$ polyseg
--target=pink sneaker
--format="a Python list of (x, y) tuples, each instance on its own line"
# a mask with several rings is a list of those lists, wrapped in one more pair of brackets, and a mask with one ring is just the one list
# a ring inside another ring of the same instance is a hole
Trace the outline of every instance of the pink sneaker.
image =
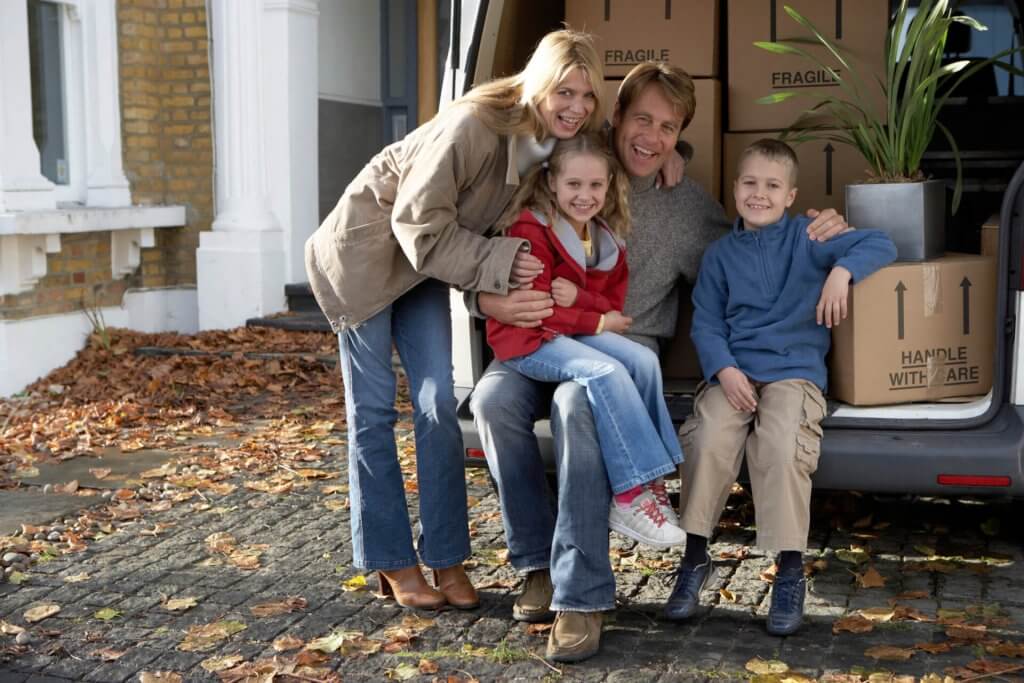
[(686, 533), (676, 525), (669, 523), (652, 494), (646, 490), (634, 498), (630, 505), (621, 505), (613, 500), (610, 507), (609, 525), (611, 529), (646, 545), (659, 548), (666, 548), (681, 544), (685, 541)]

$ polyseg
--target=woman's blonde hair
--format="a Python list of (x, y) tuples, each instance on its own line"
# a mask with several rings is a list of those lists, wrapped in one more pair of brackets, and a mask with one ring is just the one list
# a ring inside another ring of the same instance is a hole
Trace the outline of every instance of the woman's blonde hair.
[(476, 115), (491, 129), (500, 134), (531, 134), (539, 141), (550, 134), (539, 112), (540, 103), (575, 69), (582, 69), (594, 91), (595, 109), (584, 123), (583, 131), (598, 131), (604, 123), (607, 104), (604, 100), (602, 65), (591, 36), (585, 33), (565, 29), (548, 33), (539, 43), (523, 70), (514, 75), (479, 84), (452, 104), (468, 104), (474, 107)]
[(548, 178), (555, 178), (561, 173), (568, 158), (575, 155), (590, 155), (605, 161), (609, 175), (609, 183), (604, 205), (598, 215), (606, 222), (613, 233), (620, 237), (625, 237), (631, 229), (631, 219), (629, 204), (630, 185), (625, 173), (609, 147), (605, 133), (596, 132), (592, 133), (581, 133), (570, 139), (559, 139), (546, 165), (538, 166), (526, 176), (499, 222), (499, 227), (504, 231), (514, 223), (524, 208), (529, 208), (539, 212), (547, 218), (549, 225), (553, 225), (559, 213), (556, 197), (550, 188)]

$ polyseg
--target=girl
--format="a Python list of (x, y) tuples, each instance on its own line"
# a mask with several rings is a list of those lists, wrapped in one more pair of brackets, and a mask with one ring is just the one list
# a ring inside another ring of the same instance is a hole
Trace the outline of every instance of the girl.
[[(507, 293), (510, 284), (529, 284), (541, 265), (521, 248), (526, 241), (513, 237), (487, 238), (526, 171), (547, 157), (555, 140), (600, 127), (603, 117), (600, 60), (588, 35), (565, 30), (546, 35), (521, 73), (478, 86), (408, 136), (377, 154), (348, 187), (335, 208), (305, 245), (307, 273), (316, 299), (338, 334), (347, 413), (353, 563), (359, 568), (377, 570), (381, 595), (392, 595), (402, 606), (435, 609), (447, 604), (460, 608), (475, 608), (480, 601), (461, 564), (470, 554), (462, 445), (452, 381), (449, 283), (467, 290)], [(395, 444), (395, 376), (390, 366), (393, 343), (408, 375), (413, 406), (420, 503), (420, 528), (414, 545)], [(434, 570), (435, 590), (426, 584), (418, 560)]]
[(621, 313), (626, 291), (627, 270), (622, 238), (629, 228), (628, 182), (601, 135), (581, 134), (571, 139), (558, 141), (548, 162), (529, 176), (513, 200), (503, 224), (514, 222), (507, 231), (508, 236), (525, 238), (545, 268), (531, 286), (552, 292), (558, 306), (539, 328), (520, 328), (488, 320), (487, 338), (498, 359), (524, 375), (540, 381), (574, 381), (587, 388), (613, 496), (609, 521), (611, 528), (644, 543), (661, 548), (683, 543), (686, 534), (676, 525), (671, 507), (666, 510), (650, 488), (661, 485), (660, 477), (675, 470), (683, 457), (663, 396), (659, 359), (651, 350), (619, 335), (627, 330), (631, 320)]

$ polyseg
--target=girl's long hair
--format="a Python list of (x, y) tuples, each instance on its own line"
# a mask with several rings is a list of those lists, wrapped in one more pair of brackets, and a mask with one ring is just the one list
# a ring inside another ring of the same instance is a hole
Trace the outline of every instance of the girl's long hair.
[(570, 156), (584, 154), (593, 156), (603, 160), (608, 168), (609, 184), (604, 205), (598, 215), (604, 220), (615, 235), (623, 239), (631, 229), (631, 217), (629, 207), (630, 186), (626, 174), (610, 149), (606, 135), (602, 133), (581, 133), (572, 138), (557, 141), (547, 163), (532, 170), (523, 180), (498, 224), (503, 232), (515, 222), (524, 208), (529, 208), (539, 212), (547, 218), (549, 225), (553, 225), (559, 213), (556, 198), (549, 186), (548, 177), (556, 177), (563, 171), (565, 163)]
[(591, 35), (584, 33), (566, 29), (548, 33), (540, 42), (522, 71), (512, 76), (501, 78), (478, 85), (451, 104), (467, 104), (473, 107), (476, 115), (492, 130), (500, 135), (517, 134), (532, 134), (538, 141), (550, 134), (539, 112), (540, 103), (553, 92), (572, 70), (578, 68), (583, 70), (594, 92), (596, 107), (584, 124), (584, 131), (597, 131), (603, 126), (607, 104), (604, 100), (603, 69)]

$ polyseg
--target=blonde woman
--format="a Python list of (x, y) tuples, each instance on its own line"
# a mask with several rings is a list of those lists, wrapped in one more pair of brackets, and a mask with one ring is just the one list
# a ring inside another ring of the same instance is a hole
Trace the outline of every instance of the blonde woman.
[[(337, 205), (306, 245), (306, 267), (314, 294), (338, 335), (347, 413), (353, 562), (358, 568), (377, 570), (381, 593), (408, 607), (434, 610), (447, 604), (464, 609), (476, 608), (480, 601), (461, 564), (470, 556), (461, 438), (453, 389), (448, 287), (502, 294), (532, 281), (542, 269), (539, 261), (525, 251), (526, 239), (488, 236), (525, 174), (548, 157), (556, 141), (599, 128), (604, 121), (600, 61), (589, 36), (564, 29), (544, 36), (522, 73), (478, 86), (405, 138), (379, 152), (348, 187)], [(409, 379), (413, 406), (420, 505), (420, 528), (414, 542), (395, 445), (395, 377), (390, 364), (393, 343)], [(436, 589), (427, 585), (418, 562), (432, 569)]]

